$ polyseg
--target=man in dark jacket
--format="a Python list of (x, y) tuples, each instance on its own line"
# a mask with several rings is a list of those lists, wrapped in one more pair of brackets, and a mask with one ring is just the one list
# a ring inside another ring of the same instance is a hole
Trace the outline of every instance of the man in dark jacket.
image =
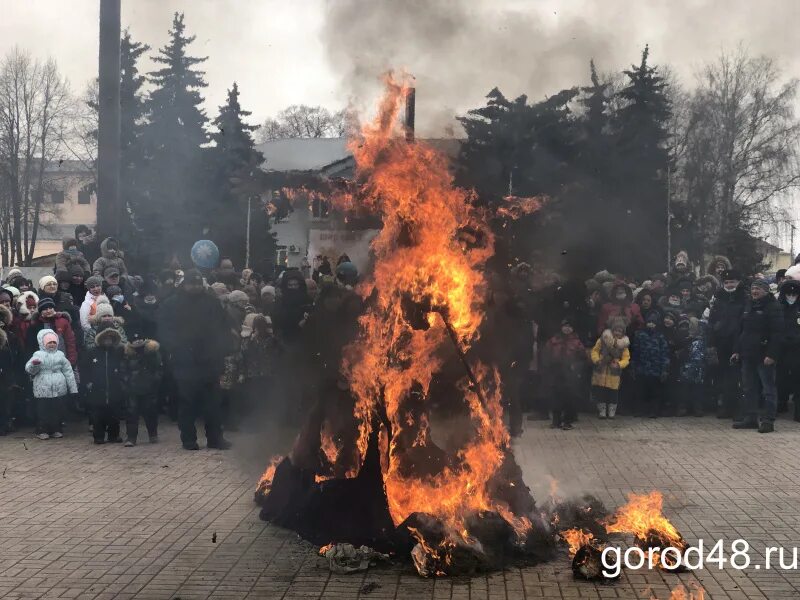
[(780, 358), (777, 367), (778, 412), (787, 411), (789, 396), (792, 395), (794, 404), (794, 421), (800, 421), (800, 301), (800, 282), (793, 280), (784, 280), (780, 287), (779, 300), (784, 310), (784, 332)]
[(158, 331), (159, 339), (169, 357), (169, 362), (176, 385), (179, 399), (179, 424), (184, 450), (198, 450), (195, 420), (200, 412), (204, 418), (208, 448), (227, 449), (231, 444), (223, 438), (220, 411), (219, 379), (224, 367), (224, 357), (231, 353), (227, 316), (218, 300), (211, 294), (205, 291), (202, 274), (194, 269), (186, 272), (182, 285), (175, 293), (163, 302), (158, 315)]
[[(742, 330), (735, 346), (731, 361), (736, 362), (742, 361), (742, 381), (745, 399), (742, 419), (734, 422), (733, 427), (737, 429), (747, 429), (758, 428), (759, 433), (768, 433), (774, 431), (774, 422), (777, 410), (776, 363), (781, 351), (784, 323), (784, 316), (780, 305), (769, 290), (769, 282), (764, 279), (756, 279), (751, 285), (750, 294), (751, 298), (742, 316)], [(759, 403), (763, 393), (763, 408), (759, 424)]]
[(730, 363), (730, 358), (734, 351), (734, 347), (741, 331), (742, 317), (747, 303), (746, 292), (741, 282), (741, 275), (737, 270), (729, 269), (722, 274), (723, 285), (714, 295), (714, 300), (708, 320), (709, 342), (709, 355), (718, 357), (711, 374), (714, 384), (714, 394), (719, 397), (718, 418), (738, 417), (741, 395), (740, 388), (741, 370), (738, 365)]

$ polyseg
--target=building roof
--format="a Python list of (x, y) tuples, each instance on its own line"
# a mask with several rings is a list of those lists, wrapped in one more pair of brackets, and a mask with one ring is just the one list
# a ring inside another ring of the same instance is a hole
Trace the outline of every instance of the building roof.
[(261, 167), (266, 171), (315, 171), (349, 156), (346, 138), (299, 138), (274, 140), (257, 145), (256, 149), (264, 155), (265, 161)]
[[(263, 170), (276, 172), (297, 171), (323, 171), (326, 176), (341, 176), (340, 171), (346, 171), (352, 167), (352, 156), (347, 147), (347, 138), (297, 138), (291, 139), (273, 140), (257, 145), (256, 149), (264, 155), (265, 161), (261, 166)], [(452, 138), (419, 139), (452, 159), (457, 158), (463, 140)]]

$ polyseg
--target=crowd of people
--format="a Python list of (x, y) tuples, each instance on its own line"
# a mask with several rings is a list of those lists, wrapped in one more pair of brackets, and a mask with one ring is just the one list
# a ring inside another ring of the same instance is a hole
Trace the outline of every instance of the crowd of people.
[(190, 268), (184, 272), (177, 263), (157, 274), (140, 275), (130, 272), (120, 242), (110, 237), (98, 244), (88, 226), (78, 226), (74, 238), (65, 239), (55, 262), (54, 273), (32, 282), (21, 268), (10, 269), (0, 287), (0, 435), (31, 425), (40, 440), (63, 438), (70, 414), (87, 415), (95, 444), (120, 443), (133, 448), (140, 441), (139, 424), (143, 419), (150, 443), (158, 442), (159, 420), (163, 413), (178, 421), (183, 449), (198, 450), (196, 418), (203, 417), (208, 448), (226, 449), (231, 445), (222, 432), (238, 428), (252, 411), (269, 396), (281, 356), (291, 352), (302, 332), (314, 331), (312, 314), (316, 299), (329, 301), (347, 291), (349, 297), (358, 271), (346, 256), (340, 257), (336, 269), (315, 270), (313, 278), (297, 270), (285, 270), (272, 282), (247, 268), (236, 272), (231, 261), (224, 258), (212, 269)]
[[(700, 416), (713, 411), (721, 418), (733, 418), (733, 428), (773, 432), (776, 415), (788, 411), (789, 399), (793, 398), (795, 421), (800, 418), (800, 265), (776, 273), (769, 279), (760, 273), (744, 275), (723, 256), (715, 256), (699, 274), (693, 269), (686, 251), (677, 253), (672, 271), (635, 282), (602, 270), (585, 282), (562, 281), (554, 274), (536, 290), (532, 268), (523, 262), (513, 270), (511, 305), (531, 307), (520, 318), (530, 322), (530, 343), (516, 359), (517, 364), (529, 365), (527, 376), (518, 380), (514, 401), (535, 411), (531, 418), (552, 418), (552, 427), (569, 429), (588, 398), (595, 405), (599, 419), (614, 419), (619, 411), (654, 418), (664, 415)], [(521, 431), (522, 408), (512, 409), (512, 434)]]
[[(250, 269), (236, 270), (229, 258), (186, 270), (174, 263), (157, 274), (139, 275), (130, 271), (119, 242), (111, 237), (98, 244), (88, 227), (79, 226), (56, 258), (54, 272), (33, 283), (22, 269), (11, 269), (0, 287), (0, 434), (31, 425), (39, 439), (62, 438), (69, 414), (87, 414), (94, 442), (137, 446), (142, 419), (151, 443), (157, 442), (160, 415), (166, 414), (178, 423), (184, 449), (199, 449), (195, 421), (202, 416), (208, 448), (229, 448), (223, 431), (237, 429), (260, 406), (280, 404), (302, 417), (323, 397), (336, 399), (349, 392), (340, 370), (343, 347), (356, 338), (364, 301), (354, 290), (359, 271), (345, 254), (334, 263), (321, 256), (305, 269), (281, 269), (270, 282)], [(734, 420), (733, 427), (773, 432), (776, 415), (787, 410), (792, 397), (795, 421), (800, 419), (800, 265), (776, 273), (771, 280), (758, 273), (744, 276), (723, 256), (714, 257), (699, 273), (682, 250), (670, 272), (635, 282), (602, 270), (586, 281), (562, 280), (551, 272), (544, 277), (525, 263), (518, 264), (502, 282), (488, 275), (491, 291), (484, 334), (475, 352), (489, 349), (503, 376), (512, 436), (521, 433), (525, 406), (533, 413), (528, 418), (551, 418), (553, 428), (569, 429), (590, 400), (600, 419), (614, 419), (619, 412), (650, 417), (700, 415), (710, 412)]]

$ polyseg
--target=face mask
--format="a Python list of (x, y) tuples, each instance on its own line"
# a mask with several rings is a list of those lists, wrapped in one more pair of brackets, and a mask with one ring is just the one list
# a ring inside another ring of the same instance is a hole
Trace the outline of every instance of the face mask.
[(154, 296), (146, 296), (144, 299), (145, 304), (149, 304), (151, 305), (156, 303), (158, 299)]
[(623, 301), (628, 297), (624, 294), (618, 294), (617, 296), (616, 294), (616, 299), (619, 301)]
[(112, 300), (118, 302), (118, 303), (122, 303), (124, 300), (124, 296), (122, 295), (117, 295), (112, 297)]
[(680, 304), (680, 299), (678, 298), (674, 298), (670, 297), (668, 303), (672, 306), (679, 306)]
[(738, 285), (732, 285), (734, 286), (729, 285), (725, 285), (723, 288), (726, 292), (730, 293), (735, 292), (738, 287)]
[(788, 304), (791, 305), (795, 304), (797, 300), (798, 296), (796, 295), (786, 295), (785, 297)]
[(72, 255), (76, 255), (78, 253), (78, 249), (74, 248), (69, 248), (68, 250), (67, 248), (67, 253), (68, 253)]

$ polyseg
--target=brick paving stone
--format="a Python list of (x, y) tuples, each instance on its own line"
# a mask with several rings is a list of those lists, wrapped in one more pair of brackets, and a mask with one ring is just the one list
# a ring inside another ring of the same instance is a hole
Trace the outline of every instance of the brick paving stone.
[[(233, 433), (234, 451), (182, 452), (174, 426), (165, 422), (160, 444), (124, 448), (118, 445), (94, 446), (81, 425), (73, 424), (64, 440), (37, 441), (27, 432), (0, 438), (0, 574), (0, 596), (4, 599), (67, 598), (103, 600), (234, 599), (402, 599), (425, 600), (666, 598), (679, 583), (699, 582), (710, 600), (800, 598), (800, 571), (710, 568), (693, 573), (671, 574), (655, 571), (624, 571), (618, 583), (592, 584), (573, 580), (565, 553), (550, 563), (476, 577), (435, 580), (419, 579), (409, 564), (396, 564), (349, 576), (332, 575), (314, 547), (292, 533), (261, 522), (252, 499), (253, 485), (267, 459), (252, 461), (259, 436)], [(550, 430), (545, 422), (526, 422), (526, 432), (513, 444), (526, 481), (540, 501), (547, 498), (554, 478), (562, 495), (594, 493), (610, 508), (625, 502), (627, 493), (659, 489), (665, 494), (665, 511), (691, 544), (702, 538), (707, 550), (718, 540), (747, 539), (753, 563), (764, 564), (766, 546), (800, 546), (800, 425), (779, 419), (775, 435), (731, 430), (729, 422), (711, 418), (643, 420), (625, 417), (603, 422), (583, 415), (573, 431)]]

